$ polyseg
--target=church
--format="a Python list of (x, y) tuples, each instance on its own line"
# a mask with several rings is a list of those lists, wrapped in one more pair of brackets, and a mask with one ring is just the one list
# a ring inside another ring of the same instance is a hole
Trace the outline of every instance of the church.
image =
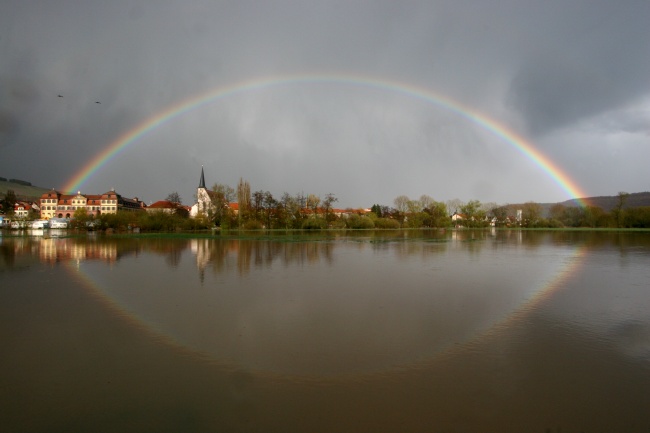
[(207, 215), (211, 212), (215, 212), (215, 208), (211, 197), (212, 191), (207, 189), (205, 183), (204, 170), (202, 166), (199, 184), (196, 195), (197, 202), (191, 207), (190, 213), (190, 217), (194, 218), (200, 215)]

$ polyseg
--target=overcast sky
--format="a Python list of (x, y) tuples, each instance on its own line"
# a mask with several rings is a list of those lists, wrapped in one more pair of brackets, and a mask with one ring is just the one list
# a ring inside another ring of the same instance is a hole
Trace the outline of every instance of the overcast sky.
[[(589, 197), (650, 190), (650, 1), (632, 1), (392, 1), (180, 1), (96, 0), (58, 1), (0, 0), (0, 176), (30, 181), (37, 186), (60, 189), (99, 152), (124, 134), (166, 109), (201, 94), (274, 77), (317, 75), (361, 77), (435, 93), (476, 111), (524, 137), (576, 183)], [(139, 197), (149, 203), (178, 191), (186, 205), (193, 202), (202, 164), (208, 184), (225, 183), (235, 187), (240, 177), (249, 181), (252, 190), (268, 190), (277, 198), (284, 192), (337, 196), (341, 207), (368, 207), (375, 203), (391, 205), (398, 194), (416, 198), (425, 193), (442, 202), (454, 198), (502, 203), (563, 201), (571, 197), (547, 173), (502, 139), (454, 112), (394, 90), (343, 82), (287, 83), (251, 89), (215, 101), (167, 121), (135, 141), (93, 175), (80, 189), (85, 193), (101, 193), (113, 188), (126, 197)]]

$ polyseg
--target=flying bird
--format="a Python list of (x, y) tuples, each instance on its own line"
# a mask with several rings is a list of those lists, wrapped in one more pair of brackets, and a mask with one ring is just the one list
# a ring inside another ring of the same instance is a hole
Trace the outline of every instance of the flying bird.
[(64, 97), (63, 96), (59, 94), (58, 97), (60, 98)]
[(101, 104), (101, 102), (99, 101), (94, 102), (97, 104)]

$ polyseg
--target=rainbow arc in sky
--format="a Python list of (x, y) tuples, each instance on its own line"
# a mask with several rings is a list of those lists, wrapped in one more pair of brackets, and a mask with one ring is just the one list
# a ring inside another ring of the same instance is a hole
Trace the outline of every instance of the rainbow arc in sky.
[(122, 151), (145, 135), (163, 124), (189, 112), (233, 96), (275, 86), (298, 84), (335, 84), (364, 87), (398, 93), (433, 105), (451, 112), (489, 132), (511, 146), (541, 169), (563, 190), (572, 198), (577, 200), (580, 205), (585, 206), (585, 193), (562, 169), (523, 137), (504, 125), (470, 107), (424, 88), (398, 82), (353, 75), (285, 75), (244, 81), (225, 86), (218, 87), (168, 106), (122, 134), (106, 146), (90, 160), (67, 181), (63, 187), (63, 191), (73, 193), (80, 189), (96, 173)]

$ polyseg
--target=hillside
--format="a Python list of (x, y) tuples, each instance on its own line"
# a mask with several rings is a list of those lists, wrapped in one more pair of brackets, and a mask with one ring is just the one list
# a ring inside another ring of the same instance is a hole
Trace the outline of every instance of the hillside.
[[(618, 205), (618, 195), (606, 196), (586, 197), (586, 202), (591, 206), (601, 207), (604, 211), (609, 212)], [(623, 208), (650, 206), (650, 192), (642, 192), (638, 193), (630, 193), (625, 202)], [(538, 203), (542, 208), (542, 215), (547, 218), (550, 214), (550, 211), (552, 207), (558, 204), (567, 207), (577, 207), (579, 206), (577, 198), (557, 203)], [(516, 209), (521, 207), (523, 203), (517, 204), (509, 204), (508, 207), (512, 209)]]
[[(586, 198), (589, 205), (599, 207), (608, 212), (617, 207), (619, 198), (616, 196), (599, 196), (595, 197)], [(630, 193), (626, 199), (623, 208), (650, 206), (650, 192), (642, 192), (638, 193)], [(569, 207), (573, 207), (578, 206), (577, 200), (573, 199), (560, 203), (562, 205)]]
[(4, 198), (4, 197), (8, 190), (13, 190), (15, 193), (18, 199), (22, 200), (35, 201), (39, 200), (41, 195), (45, 192), (49, 191), (51, 189), (34, 186), (30, 186), (12, 182), (0, 180), (0, 198)]

